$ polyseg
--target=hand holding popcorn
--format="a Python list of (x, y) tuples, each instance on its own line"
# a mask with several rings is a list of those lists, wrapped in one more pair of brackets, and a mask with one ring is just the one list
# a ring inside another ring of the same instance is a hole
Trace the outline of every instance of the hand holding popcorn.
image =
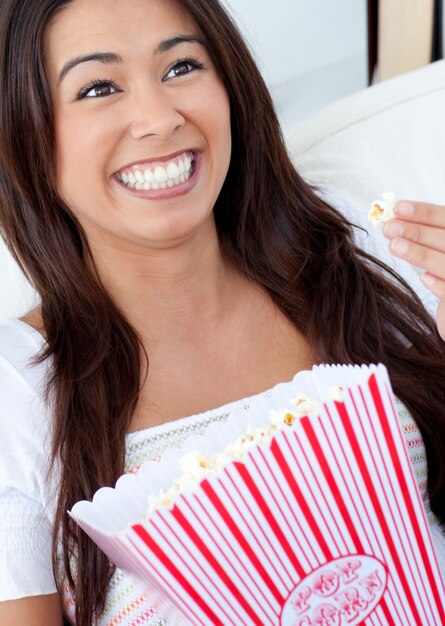
[(394, 209), (395, 218), (384, 224), (383, 233), (390, 241), (390, 250), (392, 254), (405, 260), (416, 266), (425, 270), (422, 280), (426, 287), (432, 291), (440, 300), (437, 316), (437, 325), (440, 334), (445, 341), (445, 206), (420, 202), (406, 201), (396, 202)]

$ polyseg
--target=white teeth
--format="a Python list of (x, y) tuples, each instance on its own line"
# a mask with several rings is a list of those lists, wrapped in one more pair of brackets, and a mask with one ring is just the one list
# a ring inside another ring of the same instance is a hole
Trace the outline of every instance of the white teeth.
[(144, 173), (144, 177), (146, 182), (151, 184), (155, 182), (155, 177), (152, 170), (148, 169), (146, 169)]
[(170, 179), (174, 179), (178, 177), (179, 175), (179, 167), (174, 162), (170, 162), (167, 167), (167, 172), (169, 180)]
[(166, 167), (158, 166), (153, 170), (148, 168), (140, 170), (141, 166), (136, 166), (131, 172), (121, 173), (117, 173), (117, 178), (124, 184), (131, 189), (144, 190), (154, 190), (171, 188), (185, 182), (190, 178), (192, 166), (194, 159), (194, 155), (190, 153), (174, 161), (169, 162)]
[(159, 166), (155, 168), (154, 174), (155, 178), (158, 183), (162, 183), (167, 181), (168, 177), (167, 172), (164, 167)]

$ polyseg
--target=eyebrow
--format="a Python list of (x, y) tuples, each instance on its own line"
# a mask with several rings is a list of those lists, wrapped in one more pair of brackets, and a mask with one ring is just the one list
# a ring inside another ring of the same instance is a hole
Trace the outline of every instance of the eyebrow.
[[(65, 63), (59, 74), (58, 81), (60, 83), (72, 69), (80, 64), (93, 61), (99, 62), (106, 64), (121, 63), (123, 60), (121, 56), (115, 53), (107, 52), (101, 53), (91, 53), (86, 55), (82, 55), (74, 58)], [(161, 54), (166, 52), (178, 45), (184, 43), (197, 43), (205, 47), (203, 39), (198, 35), (179, 35), (164, 40), (159, 43), (154, 52), (155, 55)]]
[(166, 52), (178, 45), (182, 43), (197, 43), (205, 47), (203, 39), (198, 35), (177, 35), (179, 36), (172, 37), (165, 40), (161, 41), (155, 50), (155, 55)]
[(120, 62), (122, 62), (122, 58), (118, 55), (114, 53), (90, 53), (92, 54), (82, 55), (74, 58), (67, 62), (63, 67), (59, 75), (58, 83), (60, 83), (71, 70), (78, 65), (84, 63), (92, 61), (97, 61), (106, 64), (110, 64)]

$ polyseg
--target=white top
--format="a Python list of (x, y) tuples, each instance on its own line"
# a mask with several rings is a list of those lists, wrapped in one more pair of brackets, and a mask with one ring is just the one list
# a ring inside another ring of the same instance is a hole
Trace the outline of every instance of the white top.
[[(13, 599), (26, 596), (52, 593), (56, 591), (51, 564), (51, 527), (54, 516), (54, 489), (45, 477), (49, 447), (49, 421), (42, 402), (42, 391), (46, 365), (30, 366), (27, 362), (45, 343), (39, 333), (19, 320), (10, 320), (0, 324), (0, 435), (2, 446), (0, 461), (0, 594), (0, 600)], [(203, 433), (209, 424), (217, 420), (224, 421), (236, 406), (249, 406), (252, 398), (247, 398), (204, 413), (129, 434), (126, 443), (126, 472), (134, 472), (146, 460), (160, 457), (166, 449), (176, 447), (179, 455), (184, 439), (197, 432)], [(118, 569), (111, 582), (106, 608), (96, 626), (103, 626), (147, 624), (160, 626), (166, 622), (158, 619), (155, 611), (130, 578)], [(445, 539), (435, 518), (430, 512), (426, 489), (427, 470), (425, 452), (420, 435), (412, 418), (402, 403), (398, 403), (398, 412), (408, 445), (408, 449), (426, 508), (440, 566), (445, 576)], [(63, 603), (68, 616), (73, 617), (75, 604), (62, 580), (64, 591)]]
[[(42, 401), (46, 364), (30, 366), (29, 361), (44, 346), (44, 339), (36, 330), (19, 320), (13, 319), (0, 323), (0, 438), (2, 452), (0, 458), (0, 589), (0, 601), (36, 595), (54, 593), (56, 589), (51, 566), (51, 529), (55, 513), (54, 484), (46, 480), (47, 462), (49, 455), (49, 416)], [(135, 472), (143, 462), (152, 459), (159, 459), (166, 449), (176, 447), (180, 455), (183, 441), (192, 434), (203, 433), (211, 422), (226, 420), (231, 411), (239, 406), (248, 406), (251, 398), (246, 398), (204, 413), (129, 434), (126, 439), (126, 472)], [(117, 569), (111, 583), (106, 608), (96, 626), (160, 625), (166, 622), (156, 618), (156, 612), (130, 579), (121, 571)], [(64, 592), (63, 604), (67, 615), (73, 619), (74, 607), (67, 585), (62, 581)]]
[[(54, 486), (46, 477), (49, 454), (49, 436), (50, 418), (42, 400), (46, 364), (31, 366), (28, 361), (44, 346), (44, 340), (39, 333), (19, 320), (10, 320), (0, 324), (0, 556), (0, 601), (36, 595), (54, 593), (56, 589), (51, 566), (51, 529), (55, 511)], [(187, 437), (198, 432), (204, 433), (208, 425), (215, 421), (224, 421), (236, 406), (249, 406), (251, 398), (246, 398), (216, 409), (128, 435), (126, 441), (126, 472), (133, 472), (146, 460), (160, 458), (166, 449), (176, 447), (179, 453), (182, 444)], [(111, 582), (106, 607), (96, 626), (127, 626), (165, 624), (163, 620), (158, 619), (155, 611), (128, 577), (118, 569)], [(408, 447), (420, 488), (424, 495), (427, 511), (425, 450), (411, 417), (401, 404), (399, 415), (409, 443)], [(445, 540), (434, 517), (429, 513), (429, 520), (440, 565), (445, 576)], [(417, 276), (406, 264), (401, 271), (417, 289), (428, 308), (434, 313), (436, 301), (423, 287)], [(372, 248), (372, 240), (366, 240), (361, 244), (394, 266), (382, 243)], [(73, 618), (74, 604), (64, 583), (63, 602), (67, 615)], [(360, 221), (359, 216), (350, 214), (349, 218), (356, 223)]]

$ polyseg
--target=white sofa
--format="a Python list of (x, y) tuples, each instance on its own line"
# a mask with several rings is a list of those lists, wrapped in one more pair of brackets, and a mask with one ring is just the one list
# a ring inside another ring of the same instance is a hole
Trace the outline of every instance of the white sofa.
[(445, 61), (441, 60), (425, 67), (376, 85), (333, 103), (308, 119), (292, 128), (288, 134), (288, 143), (298, 168), (306, 179), (318, 185), (333, 187), (364, 210), (368, 208), (369, 202), (386, 190), (394, 191), (398, 198), (409, 198), (445, 204), (445, 180), (444, 176), (445, 158)]
[(379, 229), (375, 230), (367, 221), (367, 213), (371, 203), (385, 191), (393, 191), (397, 199), (411, 199), (445, 205), (445, 60), (441, 60), (418, 70), (404, 74), (337, 101), (291, 129), (287, 134), (289, 150), (299, 171), (305, 179), (322, 189), (327, 198), (350, 217), (351, 221), (362, 225), (369, 230), (369, 236), (361, 238), (362, 246), (397, 270), (419, 294), (430, 311), (435, 314), (437, 299), (424, 288), (419, 278), (421, 272), (389, 255), (387, 242)]
[[(308, 181), (320, 187), (333, 204), (346, 211), (352, 221), (367, 226), (366, 217), (370, 203), (385, 191), (393, 191), (398, 199), (415, 199), (445, 204), (445, 61), (439, 61), (426, 67), (374, 86), (334, 103), (292, 128), (287, 134), (289, 149), (300, 172)], [(0, 243), (0, 320), (21, 315), (36, 302), (36, 296), (7, 252), (5, 246)], [(369, 237), (363, 239), (363, 245), (392, 265), (405, 276), (433, 309), (435, 302), (423, 289), (417, 275), (403, 262), (394, 261), (387, 252), (386, 242), (380, 232), (371, 228)]]

